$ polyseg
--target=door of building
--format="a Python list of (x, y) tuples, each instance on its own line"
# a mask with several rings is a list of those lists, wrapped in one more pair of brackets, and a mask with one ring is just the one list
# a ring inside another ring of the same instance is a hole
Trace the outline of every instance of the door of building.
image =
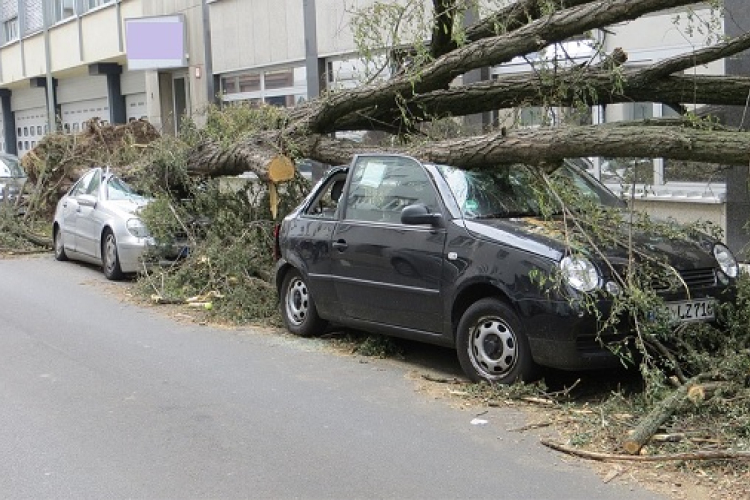
[(175, 118), (175, 133), (178, 133), (181, 127), (183, 118), (185, 116), (190, 116), (189, 99), (189, 79), (187, 74), (183, 73), (176, 73), (173, 78), (173, 115)]

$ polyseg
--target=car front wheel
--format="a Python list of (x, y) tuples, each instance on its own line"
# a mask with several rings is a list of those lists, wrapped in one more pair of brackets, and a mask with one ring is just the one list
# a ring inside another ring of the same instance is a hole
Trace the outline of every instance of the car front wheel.
[(319, 317), (315, 304), (306, 282), (297, 270), (291, 270), (285, 275), (281, 290), (281, 314), (286, 327), (292, 333), (302, 336), (310, 336), (317, 333), (322, 333), (326, 326), (327, 322)]
[(105, 231), (102, 243), (102, 266), (105, 277), (111, 280), (118, 280), (122, 279), (124, 275), (122, 272), (120, 265), (116, 239), (111, 230)]
[(510, 384), (520, 381), (533, 381), (537, 374), (537, 367), (532, 358), (528, 341), (523, 331), (518, 317), (508, 305), (494, 298), (486, 298), (476, 302), (466, 310), (459, 323), (457, 335), (457, 348), (459, 361), (466, 375), (474, 382), (485, 381), (504, 384)]
[(53, 237), (54, 247), (54, 251), (55, 259), (59, 261), (64, 261), (68, 260), (64, 247), (64, 243), (60, 228), (55, 228)]

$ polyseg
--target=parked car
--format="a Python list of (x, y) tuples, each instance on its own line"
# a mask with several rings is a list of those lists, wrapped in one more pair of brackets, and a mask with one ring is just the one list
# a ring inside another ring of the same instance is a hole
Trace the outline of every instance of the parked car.
[[(539, 365), (571, 370), (609, 367), (620, 361), (603, 343), (596, 316), (581, 305), (583, 297), (594, 297), (605, 317), (619, 286), (608, 264), (586, 247), (573, 253), (565, 242), (562, 217), (543, 217), (538, 194), (544, 185), (530, 168), (518, 165), (483, 171), (467, 171), (454, 167), (424, 163), (400, 155), (358, 155), (348, 167), (335, 167), (316, 185), (305, 201), (284, 219), (278, 229), (276, 279), (282, 317), (288, 330), (299, 335), (320, 334), (329, 323), (457, 348), (460, 365), (470, 379), (509, 383), (533, 378)], [(666, 256), (688, 289), (653, 284), (666, 299), (674, 321), (714, 321), (717, 302), (730, 299), (739, 265), (726, 246), (707, 237), (672, 239), (643, 233), (635, 238), (643, 255)], [(624, 203), (595, 179), (570, 162), (556, 172), (588, 200), (624, 210)], [(562, 277), (562, 289), (553, 292), (541, 285), (539, 276)], [(610, 249), (613, 266), (627, 264), (627, 249)], [(629, 332), (610, 332), (615, 340)]]
[[(143, 270), (142, 258), (148, 250), (156, 248), (156, 244), (138, 213), (149, 203), (149, 199), (138, 194), (126, 183), (110, 172), (101, 168), (93, 168), (83, 175), (58, 202), (53, 223), (53, 234), (55, 258), (60, 261), (72, 259), (101, 265), (106, 278), (113, 280), (121, 279), (127, 274)], [(166, 257), (175, 258), (186, 251), (183, 242), (175, 241), (166, 250)]]
[(26, 173), (20, 164), (17, 156), (9, 154), (0, 153), (0, 201), (6, 200), (6, 196), (8, 201), (12, 201), (19, 197), (23, 193), (23, 189), (27, 179)]

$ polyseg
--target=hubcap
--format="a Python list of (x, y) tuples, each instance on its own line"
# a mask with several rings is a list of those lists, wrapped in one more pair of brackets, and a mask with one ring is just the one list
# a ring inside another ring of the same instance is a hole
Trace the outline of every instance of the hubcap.
[(517, 360), (517, 345), (514, 333), (507, 323), (497, 318), (485, 318), (476, 324), (471, 335), (470, 347), (473, 363), (481, 370), (491, 376), (501, 376), (509, 371), (514, 367)]
[(303, 280), (299, 278), (294, 278), (289, 286), (286, 298), (286, 309), (287, 317), (294, 325), (299, 326), (305, 321), (308, 313), (310, 299), (308, 290)]

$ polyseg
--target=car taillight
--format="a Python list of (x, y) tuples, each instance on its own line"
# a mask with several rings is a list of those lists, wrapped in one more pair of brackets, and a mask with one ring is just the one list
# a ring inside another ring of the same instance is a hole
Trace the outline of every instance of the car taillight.
[(275, 261), (281, 259), (281, 252), (279, 240), (280, 231), (281, 225), (277, 223), (274, 227), (273, 234), (274, 247), (273, 252)]

